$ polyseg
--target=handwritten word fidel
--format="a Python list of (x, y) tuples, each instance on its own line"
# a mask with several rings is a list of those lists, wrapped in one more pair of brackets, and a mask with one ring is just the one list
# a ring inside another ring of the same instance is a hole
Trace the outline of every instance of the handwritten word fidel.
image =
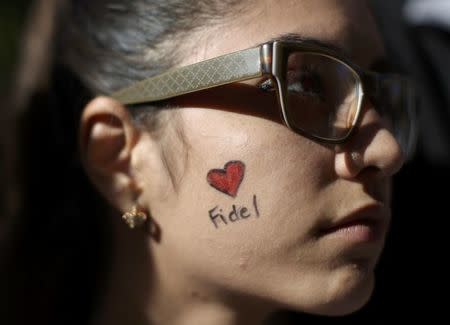
[(213, 209), (209, 210), (209, 217), (212, 222), (217, 229), (221, 226), (219, 225), (226, 226), (231, 223), (236, 223), (234, 222), (245, 220), (254, 217), (258, 218), (260, 214), (259, 213), (256, 194), (253, 197), (253, 205), (250, 209), (244, 206), (238, 206), (233, 204), (230, 210), (225, 213), (223, 209), (218, 206), (214, 207)]

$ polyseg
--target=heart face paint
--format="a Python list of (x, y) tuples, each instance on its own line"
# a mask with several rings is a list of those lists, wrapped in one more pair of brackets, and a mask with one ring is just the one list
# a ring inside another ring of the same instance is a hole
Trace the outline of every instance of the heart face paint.
[(209, 171), (207, 175), (207, 181), (211, 186), (219, 191), (228, 195), (232, 197), (236, 197), (239, 187), (242, 182), (244, 176), (245, 168), (245, 164), (240, 161), (229, 161), (224, 167), (224, 169), (214, 169)]
[[(207, 181), (212, 187), (221, 192), (235, 198), (244, 177), (245, 169), (245, 164), (240, 161), (230, 161), (225, 164), (224, 169), (214, 169), (209, 171), (207, 175)], [(225, 226), (236, 221), (245, 220), (254, 217), (259, 218), (260, 214), (258, 208), (256, 195), (253, 195), (253, 207), (251, 208), (234, 204), (232, 206), (228, 211), (217, 206), (208, 211), (209, 217), (215, 228), (219, 228), (220, 223)]]

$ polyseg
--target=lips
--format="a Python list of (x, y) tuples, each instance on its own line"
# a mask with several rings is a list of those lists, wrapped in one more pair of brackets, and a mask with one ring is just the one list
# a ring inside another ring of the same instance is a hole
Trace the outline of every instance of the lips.
[(347, 234), (361, 232), (371, 233), (364, 237), (372, 239), (383, 232), (389, 221), (389, 211), (385, 208), (383, 204), (371, 204), (356, 208), (344, 216), (328, 222), (321, 227), (319, 233), (323, 236), (338, 233), (345, 233)]

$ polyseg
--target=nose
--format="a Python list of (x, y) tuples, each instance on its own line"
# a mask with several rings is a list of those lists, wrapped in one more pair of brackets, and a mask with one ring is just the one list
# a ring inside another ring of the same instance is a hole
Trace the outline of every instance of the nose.
[(335, 163), (335, 169), (338, 176), (349, 179), (354, 178), (367, 169), (375, 169), (385, 177), (390, 177), (400, 170), (405, 161), (405, 158), (400, 145), (390, 130), (387, 122), (383, 120), (374, 108), (369, 106), (363, 108), (361, 120), (355, 131), (347, 142), (341, 145), (336, 148)]

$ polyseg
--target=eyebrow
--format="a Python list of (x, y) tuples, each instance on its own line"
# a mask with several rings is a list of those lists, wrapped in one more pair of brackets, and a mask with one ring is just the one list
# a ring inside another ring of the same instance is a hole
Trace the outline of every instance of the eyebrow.
[[(329, 42), (314, 38), (304, 36), (300, 34), (296, 33), (285, 33), (271, 39), (270, 42), (278, 41), (297, 42), (304, 42), (322, 47), (329, 50), (339, 56), (350, 61), (352, 56), (345, 48)], [(374, 59), (373, 61), (369, 66), (369, 70), (374, 72), (385, 73), (397, 72), (398, 71), (387, 57), (381, 56)], [(265, 44), (262, 43), (258, 45)]]

